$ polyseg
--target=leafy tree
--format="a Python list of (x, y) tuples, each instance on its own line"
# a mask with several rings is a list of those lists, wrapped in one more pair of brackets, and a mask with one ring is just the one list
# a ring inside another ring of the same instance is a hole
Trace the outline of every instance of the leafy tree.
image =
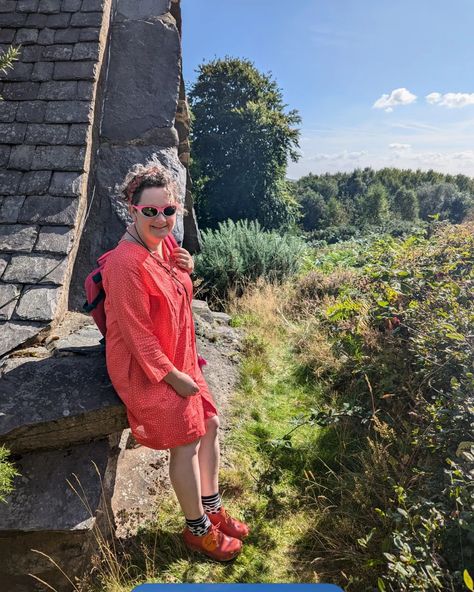
[(387, 193), (382, 184), (377, 183), (370, 186), (366, 194), (361, 198), (361, 206), (364, 222), (371, 224), (380, 224), (388, 218), (389, 214), (389, 207)]
[(270, 75), (260, 73), (249, 60), (227, 58), (215, 60), (200, 66), (197, 80), (189, 94), (190, 103), (193, 115), (192, 134), (193, 176), (197, 181), (196, 210), (201, 223), (205, 226), (216, 227), (220, 221), (228, 219), (250, 219), (259, 220), (263, 227), (274, 228), (291, 221), (297, 214), (297, 203), (291, 196), (288, 183), (284, 180), (289, 159), (296, 161), (299, 133), (296, 127), (301, 120), (296, 110), (286, 112), (281, 91)]
[(402, 187), (395, 193), (393, 206), (394, 212), (398, 217), (404, 220), (414, 221), (418, 218), (419, 208), (417, 195), (414, 190)]
[(311, 231), (323, 228), (327, 221), (328, 213), (326, 204), (323, 196), (312, 189), (308, 188), (303, 193), (303, 195), (298, 197), (302, 212), (301, 225), (305, 231)]
[[(452, 222), (459, 223), (464, 219), (469, 209), (473, 203), (472, 197), (466, 192), (459, 190), (458, 186), (453, 183), (446, 183), (430, 184), (428, 183), (421, 186), (417, 193), (420, 206), (420, 217), (427, 220), (430, 215), (439, 214), (441, 219), (448, 219)], [(464, 187), (467, 184), (463, 183)]]

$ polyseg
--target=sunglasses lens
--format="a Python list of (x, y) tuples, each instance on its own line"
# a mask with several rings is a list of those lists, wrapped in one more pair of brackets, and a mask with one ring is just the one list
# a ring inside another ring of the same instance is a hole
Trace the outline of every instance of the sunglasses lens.
[(164, 208), (163, 212), (165, 216), (169, 217), (170, 216), (174, 215), (176, 211), (176, 207), (172, 206), (167, 206), (169, 207)]
[(147, 217), (153, 217), (157, 216), (158, 212), (159, 211), (155, 208), (150, 206), (149, 207), (145, 207), (141, 210), (143, 215)]

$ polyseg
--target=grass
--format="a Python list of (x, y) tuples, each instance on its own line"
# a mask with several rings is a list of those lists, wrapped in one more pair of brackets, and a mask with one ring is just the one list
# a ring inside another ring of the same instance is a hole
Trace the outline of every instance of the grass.
[[(234, 324), (245, 325), (246, 331), (240, 381), (232, 400), (227, 424), (230, 428), (226, 439), (221, 476), (221, 490), (226, 506), (232, 514), (247, 521), (251, 528), (251, 534), (245, 543), (243, 552), (231, 564), (220, 564), (188, 551), (181, 540), (183, 521), (174, 493), (161, 501), (153, 520), (143, 523), (136, 534), (117, 549), (103, 548), (95, 563), (94, 577), (82, 583), (81, 592), (124, 592), (141, 583), (262, 583), (317, 582), (319, 577), (305, 555), (303, 541), (312, 518), (303, 501), (301, 485), (305, 478), (308, 454), (313, 447), (318, 435), (312, 426), (295, 427), (294, 419), (318, 394), (304, 386), (294, 374), (277, 291), (271, 286), (261, 285), (232, 308)], [(281, 439), (292, 431), (291, 449), (286, 448), (289, 442)]]

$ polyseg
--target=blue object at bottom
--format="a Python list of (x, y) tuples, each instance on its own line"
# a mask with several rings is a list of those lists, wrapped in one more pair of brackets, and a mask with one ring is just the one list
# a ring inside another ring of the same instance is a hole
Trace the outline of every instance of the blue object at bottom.
[(335, 585), (329, 584), (141, 584), (132, 590), (132, 592), (344, 592), (341, 588)]

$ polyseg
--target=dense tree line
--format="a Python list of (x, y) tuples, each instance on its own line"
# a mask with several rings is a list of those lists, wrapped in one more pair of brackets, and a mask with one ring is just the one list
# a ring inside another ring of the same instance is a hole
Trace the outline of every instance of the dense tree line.
[(294, 182), (292, 188), (301, 209), (300, 225), (306, 232), (314, 232), (322, 238), (329, 233), (338, 234), (354, 234), (356, 230), (372, 226), (389, 225), (402, 227), (407, 224), (430, 220), (433, 216), (456, 223), (462, 222), (474, 207), (474, 179), (461, 174), (457, 175), (442, 174), (434, 171), (404, 170), (393, 168), (385, 168), (377, 171), (371, 168), (365, 168), (346, 173), (316, 175), (310, 174)]

